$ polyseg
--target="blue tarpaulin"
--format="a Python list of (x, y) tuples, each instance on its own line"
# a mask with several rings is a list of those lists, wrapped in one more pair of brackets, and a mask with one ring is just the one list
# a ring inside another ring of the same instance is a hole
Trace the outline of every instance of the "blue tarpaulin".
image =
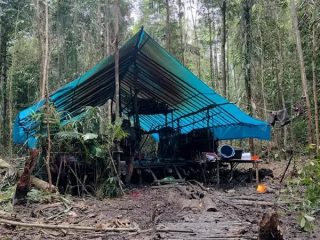
[[(129, 115), (129, 99), (132, 99), (132, 92), (136, 93), (139, 99), (151, 100), (165, 103), (172, 111), (166, 118), (164, 114), (139, 114), (141, 128), (146, 130), (159, 129), (167, 124), (183, 133), (187, 133), (194, 129), (210, 127), (216, 140), (251, 138), (270, 140), (270, 127), (268, 123), (252, 117), (240, 110), (237, 106), (215, 92), (163, 48), (142, 29), (123, 45), (120, 50), (119, 70), (120, 74), (120, 89), (121, 109), (123, 114)], [(86, 106), (101, 106), (109, 99), (113, 99), (115, 89), (114, 56), (108, 56), (86, 73), (52, 93), (49, 98), (61, 115), (61, 122), (66, 121), (67, 117), (76, 118), (83, 112)], [(27, 143), (30, 148), (36, 147), (35, 131), (37, 123), (31, 117), (32, 113), (36, 112), (45, 104), (43, 99), (18, 114), (14, 124), (13, 139), (16, 144), (23, 144)]]

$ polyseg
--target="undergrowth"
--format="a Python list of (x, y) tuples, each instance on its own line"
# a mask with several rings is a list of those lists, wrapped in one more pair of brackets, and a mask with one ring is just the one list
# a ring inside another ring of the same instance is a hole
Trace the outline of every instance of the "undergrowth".
[(314, 230), (314, 222), (316, 217), (320, 212), (320, 157), (318, 157), (308, 161), (302, 169), (298, 172), (298, 176), (290, 180), (288, 185), (287, 190), (291, 199), (291, 209), (299, 212), (298, 218), (298, 222), (300, 226), (303, 230), (310, 231)]

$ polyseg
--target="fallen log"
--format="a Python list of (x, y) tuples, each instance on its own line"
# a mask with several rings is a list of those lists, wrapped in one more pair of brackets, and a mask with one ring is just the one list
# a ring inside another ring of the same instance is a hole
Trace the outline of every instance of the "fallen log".
[[(34, 176), (30, 176), (30, 184), (36, 188), (45, 191), (49, 192), (57, 192), (58, 189), (53, 185), (50, 187), (49, 183)], [(12, 166), (2, 159), (0, 159), (0, 168), (11, 168)], [(19, 179), (20, 178), (25, 174), (25, 169), (23, 173), (22, 171), (17, 171), (18, 175)], [(31, 168), (27, 170), (31, 170), (34, 168), (30, 165), (34, 164), (32, 162), (27, 166), (31, 166)], [(36, 152), (35, 154), (37, 154)], [(32, 159), (31, 161), (33, 161)], [(51, 191), (50, 190), (51, 188)]]
[(178, 204), (182, 210), (189, 210), (196, 211), (200, 211), (201, 207), (201, 202), (197, 199), (179, 199), (178, 202)]
[(215, 212), (217, 211), (217, 207), (215, 203), (213, 202), (211, 198), (206, 196), (207, 197), (205, 197), (202, 199), (204, 208), (207, 212)]
[(93, 231), (113, 232), (131, 232), (138, 231), (138, 228), (118, 228), (106, 227), (104, 228), (101, 224), (94, 227), (90, 226), (69, 225), (60, 225), (46, 224), (30, 223), (26, 223), (15, 221), (0, 218), (0, 223), (5, 224), (23, 227), (34, 228), (54, 229), (65, 229), (74, 230)]
[(58, 190), (56, 186), (52, 185), (51, 184), (51, 188), (49, 183), (34, 176), (31, 176), (30, 179), (30, 184), (36, 188), (47, 192), (53, 192), (51, 193), (58, 192)]

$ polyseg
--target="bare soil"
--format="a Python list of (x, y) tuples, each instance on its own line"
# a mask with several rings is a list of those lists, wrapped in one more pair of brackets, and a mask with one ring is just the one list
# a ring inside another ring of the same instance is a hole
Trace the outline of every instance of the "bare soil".
[[(281, 188), (279, 181), (286, 163), (278, 163), (274, 164), (265, 164), (262, 168), (272, 168), (275, 176), (264, 181), (268, 188), (268, 192), (261, 194), (256, 192), (256, 187), (255, 183), (232, 185), (226, 184), (220, 187), (212, 186), (205, 186), (205, 189), (193, 186), (193, 190), (199, 191), (212, 200), (216, 211), (207, 211), (203, 199), (187, 199), (175, 185), (169, 185), (156, 187), (152, 186), (137, 187), (126, 191), (126, 195), (122, 198), (101, 200), (91, 197), (78, 198), (73, 196), (71, 203), (56, 202), (44, 203), (34, 203), (15, 207), (14, 212), (19, 221), (29, 223), (62, 224), (75, 224), (81, 226), (95, 226), (99, 230), (99, 226), (106, 224), (117, 227), (133, 227), (138, 226), (140, 230), (136, 232), (107, 233), (102, 231), (58, 230), (52, 230), (36, 228), (17, 227), (0, 224), (0, 239), (29, 239), (33, 240), (42, 239), (161, 239), (258, 239), (258, 226), (264, 212), (276, 209), (280, 216), (281, 228), (285, 239), (320, 239), (320, 234), (317, 229), (312, 233), (302, 231), (297, 224), (297, 213), (290, 210), (285, 201), (278, 197)], [(188, 190), (190, 186), (179, 185)]]

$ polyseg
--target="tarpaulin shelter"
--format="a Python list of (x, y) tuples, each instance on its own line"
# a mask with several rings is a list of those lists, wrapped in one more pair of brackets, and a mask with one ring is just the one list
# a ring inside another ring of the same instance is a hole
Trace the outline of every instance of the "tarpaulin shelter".
[[(265, 122), (251, 117), (241, 110), (237, 106), (215, 92), (163, 48), (143, 29), (137, 33), (121, 47), (119, 64), (120, 78), (120, 97), (121, 113), (132, 117), (132, 96), (136, 96), (138, 100), (142, 103), (138, 113), (141, 127), (147, 131), (160, 128), (167, 125), (177, 129), (182, 133), (187, 133), (194, 129), (209, 127), (212, 131), (215, 139), (220, 140), (250, 138), (254, 138), (266, 140), (270, 140), (270, 126)], [(83, 112), (86, 106), (101, 106), (109, 99), (113, 99), (115, 90), (114, 56), (108, 56), (84, 74), (52, 93), (49, 98), (61, 115), (61, 123), (70, 118), (79, 118)], [(30, 107), (18, 113), (14, 125), (13, 139), (15, 143), (20, 144), (27, 143), (30, 148), (35, 147), (36, 141), (35, 137), (37, 123), (30, 116), (44, 105), (45, 100), (41, 100)], [(164, 111), (152, 111), (155, 105)]]

